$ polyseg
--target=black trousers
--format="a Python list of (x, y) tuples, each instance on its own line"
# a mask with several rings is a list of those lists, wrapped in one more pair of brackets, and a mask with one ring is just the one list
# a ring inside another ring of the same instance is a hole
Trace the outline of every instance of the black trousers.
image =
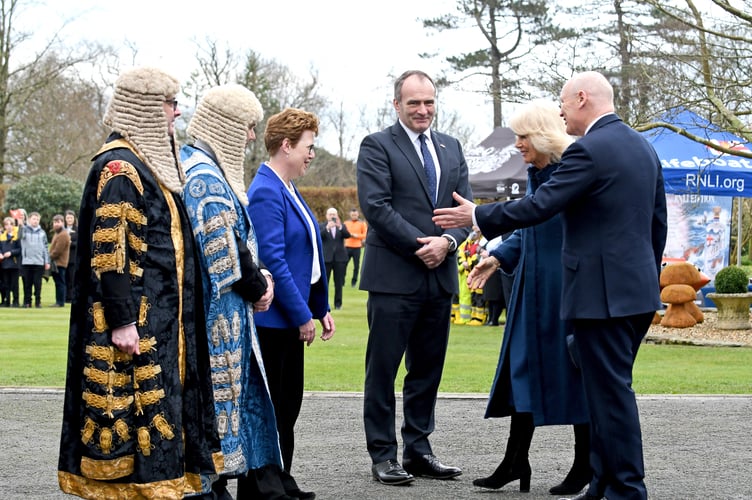
[(19, 303), (19, 286), (18, 286), (19, 270), (15, 266), (11, 268), (5, 268), (0, 271), (0, 275), (2, 276), (3, 303), (7, 305), (13, 304), (18, 305)]
[(67, 286), (66, 284), (67, 272), (67, 268), (58, 266), (58, 271), (52, 275), (54, 280), (56, 292), (56, 305), (64, 305), (66, 301)]
[(300, 340), (298, 328), (280, 329), (257, 326), (257, 331), (261, 347), (261, 351), (275, 413), (283, 462), (285, 471), (290, 471), (293, 458), (294, 446), (294, 428), (302, 405), (304, 382), (304, 343)]
[(41, 294), (42, 278), (44, 270), (44, 266), (40, 265), (23, 265), (21, 269), (24, 293), (24, 305), (31, 305), (32, 301), (32, 288), (36, 306), (41, 304)]
[(432, 453), (428, 437), (434, 431), (434, 413), (438, 389), (442, 375), (448, 340), (451, 308), (451, 295), (442, 290), (433, 274), (427, 274), (421, 289), (414, 294), (402, 295), (369, 292), (367, 307), (369, 334), (367, 347), (364, 400), (364, 419), (367, 447), (373, 463), (379, 463), (389, 459), (397, 459), (397, 443), (395, 427), (396, 405), (394, 391), (395, 380), (403, 355), (407, 372), (403, 384), (403, 423), (401, 431), (403, 442), (403, 459)]
[(351, 281), (351, 285), (354, 286), (357, 284), (359, 273), (361, 250), (361, 248), (346, 247), (347, 252), (348, 256), (348, 264), (352, 259), (353, 263), (353, 269)]
[(342, 306), (342, 290), (344, 283), (347, 262), (325, 262), (327, 277), (327, 281), (331, 283), (332, 272), (334, 276), (334, 290), (335, 288), (334, 303), (336, 309)]
[(74, 286), (75, 286), (74, 280), (75, 274), (75, 264), (74, 260), (69, 260), (68, 268), (67, 266), (66, 271), (66, 294), (65, 298), (66, 302), (72, 302)]

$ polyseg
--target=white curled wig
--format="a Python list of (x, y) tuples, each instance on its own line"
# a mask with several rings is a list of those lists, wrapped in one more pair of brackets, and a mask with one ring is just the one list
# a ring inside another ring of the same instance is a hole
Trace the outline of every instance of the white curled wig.
[(248, 206), (248, 201), (244, 179), (244, 161), (249, 129), (257, 125), (263, 118), (263, 108), (253, 92), (241, 85), (230, 84), (211, 88), (201, 99), (187, 129), (187, 133), (195, 139), (202, 141), (211, 147), (230, 186), (243, 206)]
[(145, 163), (160, 183), (173, 193), (181, 193), (184, 182), (184, 176), (179, 164), (176, 148), (171, 139), (163, 105), (167, 99), (174, 99), (179, 90), (179, 83), (177, 79), (158, 69), (145, 67), (133, 69), (123, 72), (116, 81), (114, 92), (103, 119), (103, 123), (113, 131), (119, 133), (138, 151)]

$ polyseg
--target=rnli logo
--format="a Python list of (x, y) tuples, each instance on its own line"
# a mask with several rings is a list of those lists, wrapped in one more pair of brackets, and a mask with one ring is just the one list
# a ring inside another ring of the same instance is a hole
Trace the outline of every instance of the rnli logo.
[[(741, 143), (736, 141), (729, 141), (712, 139), (710, 142), (724, 148), (735, 151), (750, 153), (752, 152), (745, 143)], [(723, 156), (728, 154), (710, 147), (706, 147), (713, 155), (718, 156)]]

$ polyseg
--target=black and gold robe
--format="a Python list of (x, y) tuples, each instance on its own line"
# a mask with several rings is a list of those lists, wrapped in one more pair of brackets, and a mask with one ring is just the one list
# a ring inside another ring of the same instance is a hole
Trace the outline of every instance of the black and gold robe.
[[(208, 479), (221, 467), (222, 458), (215, 428), (201, 290), (190, 225), (180, 196), (162, 186), (126, 141), (113, 133), (95, 158), (84, 189), (80, 211), (75, 298), (71, 310), (66, 388), (58, 474), (61, 490), (86, 498), (178, 498), (207, 490)], [(126, 355), (111, 343), (111, 328), (136, 323), (140, 338), (140, 355)]]

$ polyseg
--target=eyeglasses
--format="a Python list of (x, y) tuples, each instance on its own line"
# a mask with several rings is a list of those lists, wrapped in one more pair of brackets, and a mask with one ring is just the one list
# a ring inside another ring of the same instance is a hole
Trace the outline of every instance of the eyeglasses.
[(311, 146), (307, 146), (308, 152), (309, 154), (314, 152), (315, 146), (313, 145), (309, 145)]
[(172, 105), (173, 111), (176, 111), (178, 107), (178, 100), (176, 99), (169, 99), (164, 101), (165, 103), (170, 104)]

